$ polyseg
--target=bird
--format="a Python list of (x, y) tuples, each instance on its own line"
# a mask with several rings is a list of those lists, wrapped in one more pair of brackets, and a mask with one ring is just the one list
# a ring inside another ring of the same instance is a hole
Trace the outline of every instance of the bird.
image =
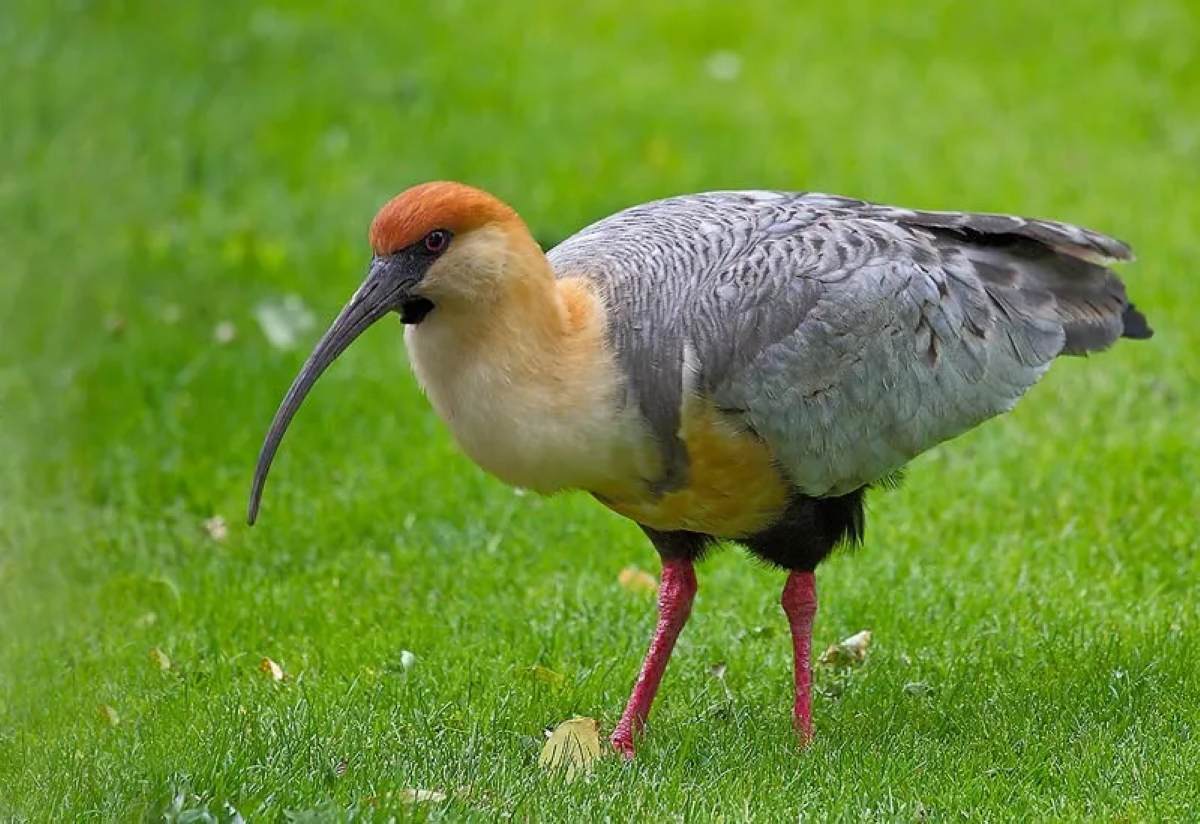
[(677, 639), (689, 617), (697, 590), (696, 565), (717, 543), (734, 543), (787, 574), (779, 600), (791, 633), (794, 685), (792, 721), (802, 744), (812, 737), (812, 633), (817, 610), (816, 569), (835, 549), (863, 541), (865, 493), (897, 476), (914, 457), (1011, 409), (1060, 356), (1084, 355), (1154, 334), (1110, 266), (1134, 259), (1130, 246), (1112, 237), (1067, 223), (982, 212), (926, 211), (821, 193), (765, 190), (717, 191), (668, 197), (617, 211), (544, 252), (514, 208), (482, 189), (454, 181), (432, 181), (408, 188), (382, 206), (369, 227), (370, 260), (365, 279), (316, 345), (286, 393), (266, 435), (254, 474), (247, 521), (255, 523), (267, 474), (288, 425), (319, 376), (363, 331), (386, 315), (398, 315), (414, 377), (463, 452), (486, 472), (508, 485), (547, 495), (579, 489), (639, 526), (662, 559), (655, 630), (628, 702), (609, 739), (612, 749), (632, 759)]

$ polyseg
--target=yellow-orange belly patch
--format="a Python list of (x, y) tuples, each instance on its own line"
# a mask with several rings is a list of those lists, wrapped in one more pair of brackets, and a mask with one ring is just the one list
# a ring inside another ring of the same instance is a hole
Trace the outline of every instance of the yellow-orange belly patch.
[(708, 404), (689, 404), (681, 432), (689, 454), (688, 481), (684, 488), (655, 497), (642, 483), (635, 490), (627, 487), (609, 495), (596, 490), (609, 508), (652, 529), (662, 531), (685, 530), (733, 539), (747, 537), (772, 524), (786, 508), (789, 489), (767, 446), (750, 433), (736, 428)]

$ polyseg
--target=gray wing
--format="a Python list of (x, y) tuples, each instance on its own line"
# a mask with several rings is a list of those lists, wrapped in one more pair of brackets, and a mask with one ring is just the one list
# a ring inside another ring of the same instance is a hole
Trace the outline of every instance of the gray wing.
[(1149, 333), (1144, 320), (1128, 305), (1121, 282), (1102, 264), (1131, 258), (1128, 246), (1076, 226), (997, 215), (915, 211), (826, 195), (770, 192), (720, 192), (659, 201), (622, 212), (589, 227), (551, 251), (549, 257), (559, 274), (592, 277), (610, 306), (611, 334), (634, 397), (663, 449), (667, 473), (656, 486), (672, 489), (686, 480), (687, 451), (678, 438), (683, 396), (691, 390), (710, 398), (766, 441), (797, 488), (810, 495), (841, 494), (893, 472), (917, 454), (1006, 410), (1042, 375), (1056, 356), (1103, 349), (1123, 334)]

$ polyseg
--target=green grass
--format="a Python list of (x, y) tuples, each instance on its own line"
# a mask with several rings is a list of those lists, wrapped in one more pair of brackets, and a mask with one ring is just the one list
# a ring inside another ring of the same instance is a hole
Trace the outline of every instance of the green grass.
[[(830, 4), (635, 3), (535, 4), (278, 3), (13, 0), (0, 18), (0, 794), (0, 820), (127, 820), (179, 812), (258, 820), (404, 817), (655, 820), (928, 819), (1193, 820), (1200, 816), (1200, 443), (1200, 279), (1195, 270), (1200, 207), (1200, 24), (1189, 2)], [(1012, 413), (915, 462), (902, 489), (873, 496), (867, 546), (822, 567), (818, 648), (865, 627), (877, 637), (869, 663), (815, 707), (818, 740), (801, 756), (789, 729), (790, 660), (778, 595), (781, 576), (726, 550), (700, 569), (701, 591), (636, 762), (604, 761), (590, 779), (565, 785), (535, 767), (542, 729), (576, 713), (616, 723), (653, 623), (653, 602), (616, 586), (623, 566), (657, 567), (639, 530), (581, 496), (518, 497), (459, 456), (413, 384), (393, 323), (372, 331), (320, 384), (289, 434), (255, 530), (241, 523), (254, 455), (275, 406), (306, 352), (272, 350), (253, 321), (257, 302), (295, 292), (325, 322), (364, 273), (366, 224), (384, 198), (435, 176), (470, 180), (513, 202), (542, 238), (558, 238), (620, 206), (671, 193), (726, 187), (814, 188), (910, 205), (1008, 210), (1073, 220), (1128, 238), (1142, 258), (1123, 272), (1159, 335), (1085, 361), (1064, 362)], [(444, 804), (418, 807), (369, 799), (412, 786), (464, 794)], [(741, 55), (740, 75), (719, 81), (705, 67), (722, 50)], [(201, 522), (217, 513), (230, 521), (227, 540), (210, 539)], [(277, 685), (257, 669), (267, 655), (291, 676)], [(227, 346), (213, 342), (214, 326), (228, 319), (239, 333)], [(530, 677), (535, 664), (562, 674), (560, 684)], [(709, 667), (727, 661), (728, 697)], [(149, 659), (161, 648), (175, 665), (163, 673)]]

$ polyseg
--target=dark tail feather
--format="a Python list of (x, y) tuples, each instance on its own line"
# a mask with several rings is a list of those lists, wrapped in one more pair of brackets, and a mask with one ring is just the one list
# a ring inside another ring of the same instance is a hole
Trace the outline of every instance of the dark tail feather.
[(1012, 307), (1017, 314), (1059, 322), (1065, 337), (1060, 355), (1082, 355), (1107, 349), (1120, 338), (1147, 339), (1154, 334), (1146, 318), (1127, 299), (1124, 284), (1108, 266), (1134, 259), (1129, 245), (1103, 234), (1068, 224), (993, 214), (930, 212), (874, 207), (899, 223), (932, 229), (936, 237), (954, 253), (966, 255), (993, 301)]
[(1123, 324), (1122, 337), (1131, 339), (1140, 340), (1150, 339), (1154, 333), (1148, 322), (1147, 318), (1130, 302), (1125, 308), (1122, 317)]
[(1039, 284), (1052, 294), (1055, 300), (1057, 317), (1065, 332), (1064, 355), (1084, 355), (1105, 350), (1122, 338), (1145, 339), (1152, 337), (1152, 331), (1145, 316), (1127, 300), (1124, 284), (1112, 271), (1098, 264), (1057, 254), (1034, 269), (1040, 275)]
[(1004, 294), (1008, 303), (1018, 303), (1024, 312), (1033, 316), (1050, 317), (1061, 325), (1065, 337), (1061, 355), (1082, 355), (1107, 349), (1121, 338), (1143, 339), (1151, 337), (1152, 331), (1145, 317), (1128, 301), (1124, 284), (1104, 263), (1066, 251), (1029, 238), (1010, 235), (988, 237), (986, 242), (959, 243), (959, 248), (973, 264), (986, 289), (994, 298)]

